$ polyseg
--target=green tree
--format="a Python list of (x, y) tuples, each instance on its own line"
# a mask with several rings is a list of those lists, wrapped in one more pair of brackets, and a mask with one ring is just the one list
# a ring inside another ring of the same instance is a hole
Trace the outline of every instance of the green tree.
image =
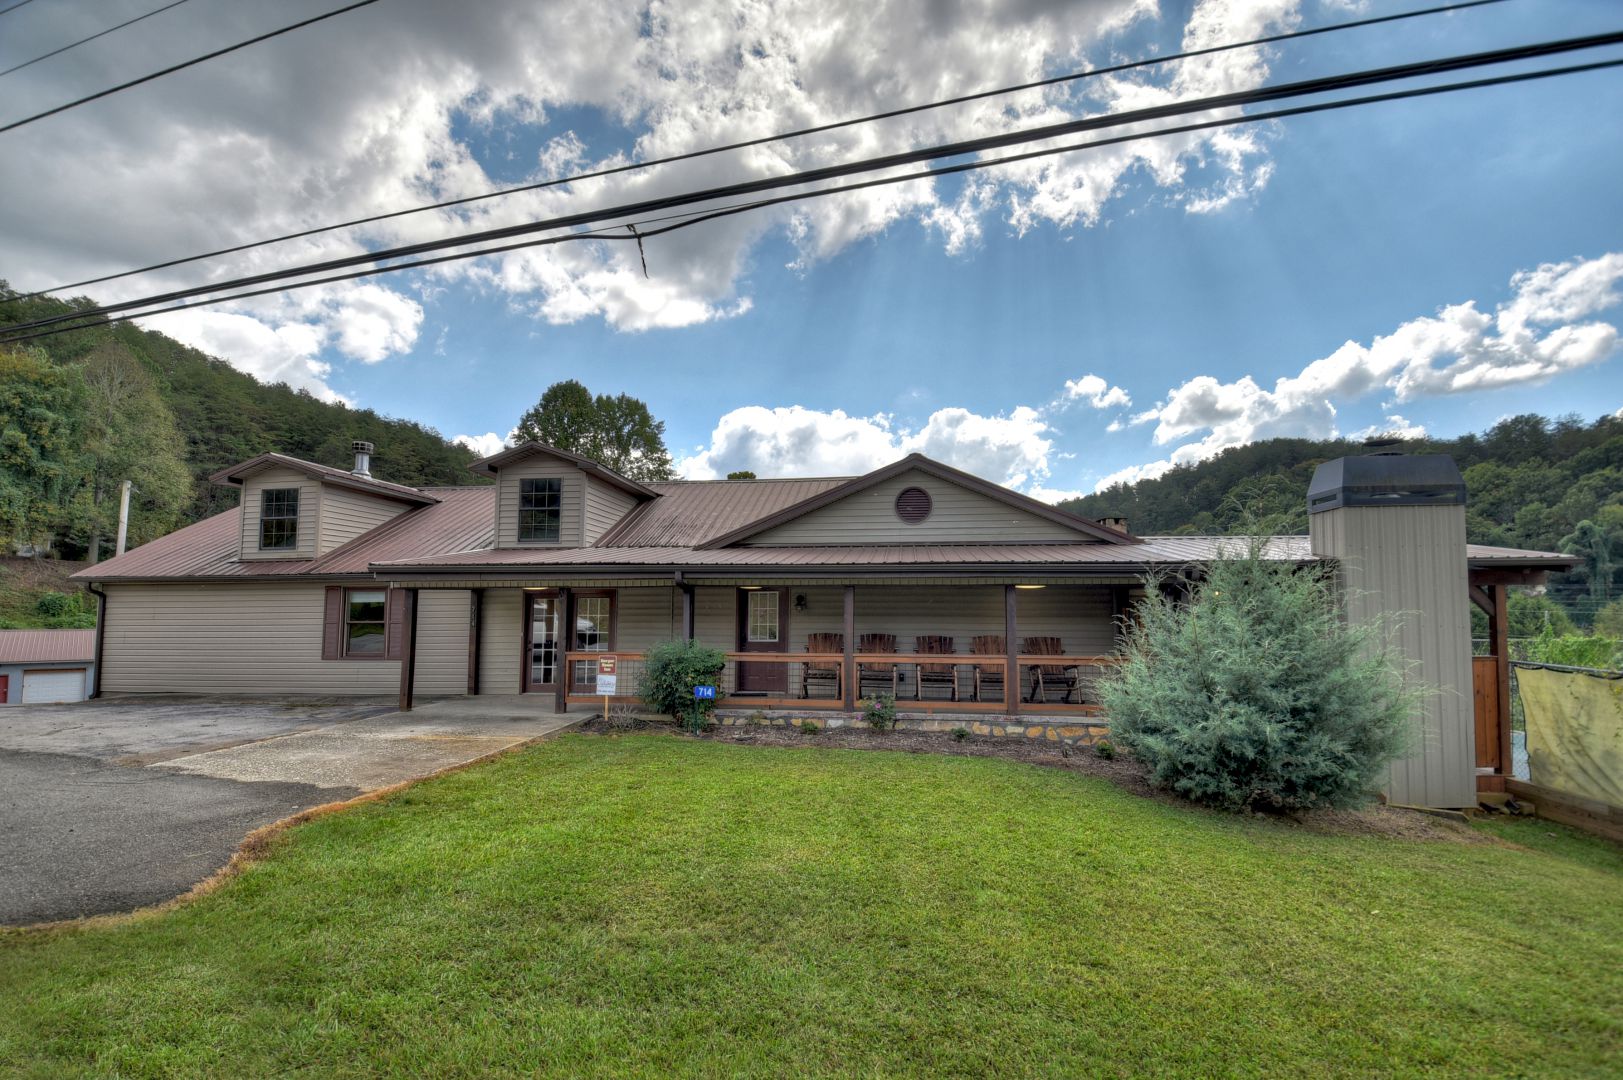
[(171, 412), (159, 394), (150, 375), (127, 349), (115, 342), (106, 342), (92, 350), (79, 365), (85, 389), (82, 412), (84, 433), (79, 473), (63, 515), (71, 535), (85, 546), (87, 560), (95, 564), (116, 533), (121, 481), (133, 482), (129, 528), (130, 547), (170, 531), (192, 497), (192, 477), (185, 461), (185, 445)]
[(1099, 684), (1100, 703), (1111, 718), (1111, 736), (1148, 765), (1154, 782), (1189, 799), (1232, 810), (1248, 808), (1290, 810), (1358, 804), (1372, 797), (1388, 764), (1404, 749), (1419, 702), (1375, 625), (1344, 622), (1328, 576), (1263, 559), (1261, 540), (1253, 538), (1242, 555), (1213, 561), (1186, 605), (1174, 602), (1155, 589), (1137, 607), (1118, 670)]
[(583, 455), (634, 480), (667, 480), (675, 477), (670, 455), (663, 441), (664, 423), (653, 418), (645, 402), (627, 395), (594, 395), (580, 381), (568, 380), (551, 385), (536, 404), (518, 420), (516, 438), (534, 441)]
[(1623, 639), (1623, 599), (1614, 600), (1597, 611), (1593, 623), (1594, 634), (1615, 639)]
[(728, 473), (726, 479), (731, 480), (752, 480), (757, 479), (756, 473), (750, 470), (737, 470)]
[(54, 363), (39, 349), (0, 350), (0, 539), (11, 545), (51, 546), (60, 521), (62, 505), (79, 470), (78, 420), (84, 388), (77, 372)]

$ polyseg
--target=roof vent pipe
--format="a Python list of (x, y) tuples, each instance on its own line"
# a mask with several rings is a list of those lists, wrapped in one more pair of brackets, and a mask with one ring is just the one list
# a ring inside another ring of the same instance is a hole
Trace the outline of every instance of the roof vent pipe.
[(352, 443), (352, 448), (355, 458), (354, 466), (352, 470), (353, 475), (364, 478), (370, 478), (370, 457), (375, 448), (371, 442), (357, 440)]

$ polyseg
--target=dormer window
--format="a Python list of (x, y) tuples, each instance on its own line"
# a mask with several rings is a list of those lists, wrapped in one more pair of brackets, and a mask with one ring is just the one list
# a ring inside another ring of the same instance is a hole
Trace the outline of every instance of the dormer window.
[(267, 488), (261, 492), (261, 504), (259, 547), (261, 551), (297, 549), (298, 543), (299, 488)]
[(527, 478), (520, 481), (518, 536), (519, 542), (559, 542), (560, 536), (562, 493), (562, 480), (555, 478)]

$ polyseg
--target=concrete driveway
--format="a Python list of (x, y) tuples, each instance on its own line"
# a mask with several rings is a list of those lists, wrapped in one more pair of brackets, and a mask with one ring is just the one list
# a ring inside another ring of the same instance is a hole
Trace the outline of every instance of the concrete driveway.
[(130, 910), (177, 896), (227, 863), (246, 833), (298, 811), (425, 775), (560, 730), (584, 717), (555, 715), (534, 699), (472, 698), (424, 702), (408, 715), (384, 701), (271, 701), (248, 699), (111, 699), (60, 706), (23, 706), (0, 709), (0, 924), (14, 925)]

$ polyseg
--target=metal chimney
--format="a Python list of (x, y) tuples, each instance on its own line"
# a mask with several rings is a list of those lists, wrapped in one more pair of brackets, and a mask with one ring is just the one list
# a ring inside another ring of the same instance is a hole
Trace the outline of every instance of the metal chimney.
[(371, 442), (357, 440), (352, 443), (352, 449), (355, 455), (355, 460), (352, 473), (359, 477), (370, 478), (370, 457), (375, 448)]

